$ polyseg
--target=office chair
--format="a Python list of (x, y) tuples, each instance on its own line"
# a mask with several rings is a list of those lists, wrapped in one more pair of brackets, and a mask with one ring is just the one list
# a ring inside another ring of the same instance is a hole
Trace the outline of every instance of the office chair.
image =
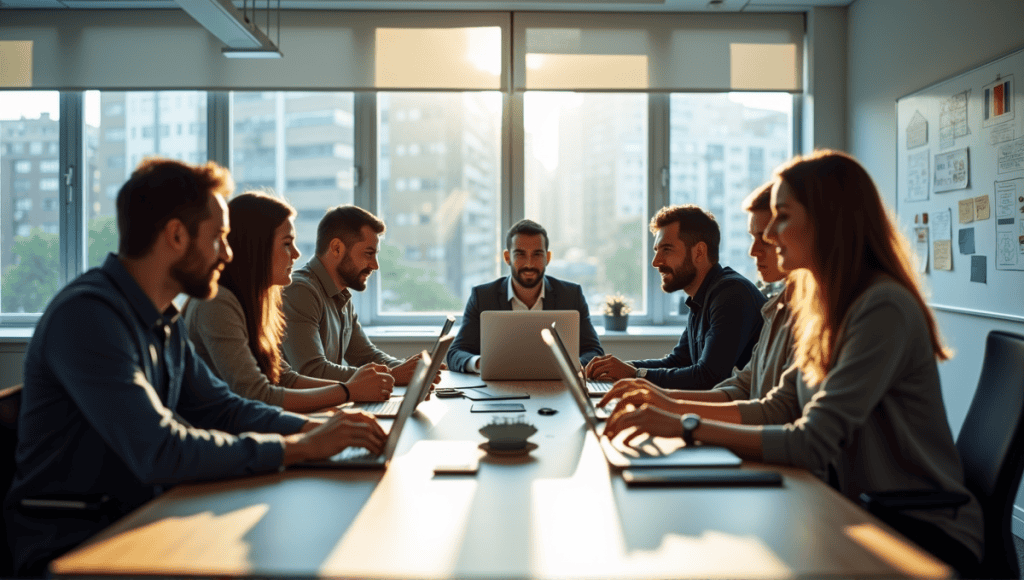
[[(0, 504), (6, 495), (12, 482), (15, 469), (15, 452), (17, 441), (17, 425), (21, 402), (22, 384), (0, 390)], [(0, 520), (0, 576), (7, 577), (13, 575), (13, 556), (10, 552), (7, 539), (6, 523)]]
[[(1013, 504), (1024, 469), (1024, 370), (1024, 336), (1000, 331), (991, 331), (988, 336), (979, 383), (956, 443), (964, 469), (966, 487), (980, 502), (984, 518), (983, 551), (977, 576), (987, 578), (1020, 578), (1016, 552), (1012, 539), (1011, 520)], [(872, 493), (864, 493), (860, 497), (863, 506), (884, 521), (903, 510), (914, 509), (954, 509), (967, 503), (970, 499), (962, 494), (928, 490)]]

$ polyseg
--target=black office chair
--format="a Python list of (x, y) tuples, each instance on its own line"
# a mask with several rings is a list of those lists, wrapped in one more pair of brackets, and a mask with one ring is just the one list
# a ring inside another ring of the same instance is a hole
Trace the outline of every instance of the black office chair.
[[(1024, 336), (993, 330), (988, 336), (979, 383), (956, 443), (963, 464), (966, 487), (980, 502), (984, 516), (983, 553), (976, 576), (986, 578), (1020, 578), (1016, 552), (1012, 539), (1011, 518), (1014, 502), (1024, 469), (1024, 352)], [(860, 500), (867, 509), (885, 521), (899, 520), (899, 511), (911, 509), (955, 509), (969, 501), (965, 495), (940, 492), (905, 492), (862, 493)]]
[[(15, 450), (17, 442), (17, 425), (21, 402), (22, 384), (0, 390), (0, 504), (6, 495), (12, 482), (15, 469)], [(0, 577), (9, 577), (13, 575), (13, 557), (8, 546), (6, 524), (0, 520)]]

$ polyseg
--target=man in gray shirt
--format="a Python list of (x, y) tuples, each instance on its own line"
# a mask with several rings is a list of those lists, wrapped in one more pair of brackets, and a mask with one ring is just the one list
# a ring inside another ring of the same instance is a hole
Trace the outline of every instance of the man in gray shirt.
[(315, 254), (306, 265), (293, 273), (292, 282), (283, 292), (283, 309), (287, 322), (287, 329), (282, 347), (285, 358), (294, 370), (303, 375), (346, 382), (363, 364), (385, 365), (379, 370), (388, 372), (394, 377), (396, 385), (407, 385), (415, 368), (419, 355), (403, 360), (390, 356), (374, 346), (361, 327), (352, 302), (351, 290), (364, 291), (368, 277), (379, 268), (377, 257), (380, 236), (386, 229), (384, 222), (366, 210), (352, 205), (341, 205), (328, 210), (318, 225)]

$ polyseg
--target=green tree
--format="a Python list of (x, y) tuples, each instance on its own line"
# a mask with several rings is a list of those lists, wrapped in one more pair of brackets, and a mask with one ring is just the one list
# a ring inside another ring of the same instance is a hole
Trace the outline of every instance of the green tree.
[(613, 238), (617, 245), (606, 263), (606, 277), (614, 290), (635, 301), (641, 298), (643, 277), (646, 266), (642, 261), (643, 254), (641, 244), (648, 239), (640, 220), (632, 220), (619, 224), (617, 235)]
[(89, 261), (87, 267), (101, 266), (108, 252), (117, 252), (118, 235), (115, 216), (103, 216), (90, 220), (88, 236), (88, 253)]
[[(0, 310), (9, 313), (19, 312), (30, 313), (41, 312), (59, 288), (59, 235), (48, 233), (39, 228), (33, 228), (28, 236), (15, 237), (11, 253), (16, 257), (17, 263), (5, 268), (0, 285)], [(114, 216), (104, 216), (89, 221), (88, 244), (89, 267), (101, 265), (108, 251), (116, 251), (118, 238)]]
[(59, 238), (57, 234), (46, 233), (40, 228), (33, 228), (28, 236), (14, 237), (12, 252), (18, 262), (6, 268), (0, 286), (0, 295), (2, 295), (2, 310), (8, 313), (17, 312), (32, 313), (41, 312), (46, 304), (57, 291), (59, 278)]
[(459, 311), (463, 309), (462, 299), (451, 292), (447, 286), (436, 281), (436, 275), (434, 271), (419, 264), (409, 262), (401, 258), (401, 250), (395, 246), (383, 245), (378, 256), (383, 289), (387, 293), (383, 305), (384, 309), (395, 311)]

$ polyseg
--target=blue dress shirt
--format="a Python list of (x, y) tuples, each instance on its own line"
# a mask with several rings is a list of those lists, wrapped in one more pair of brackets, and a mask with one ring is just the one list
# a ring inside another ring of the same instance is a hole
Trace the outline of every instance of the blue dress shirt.
[[(307, 418), (237, 396), (197, 357), (173, 304), (161, 313), (113, 253), (100, 268), (94, 268), (73, 281), (54, 298), (39, 321), (26, 352), (22, 406), (19, 418), (15, 477), (4, 504), (10, 544), (20, 571), (26, 571), (72, 548), (116, 518), (159, 494), (164, 486), (186, 481), (240, 476), (280, 468), (285, 447), (281, 435), (299, 431)], [(92, 498), (104, 495), (110, 498), (103, 513), (42, 513), (21, 507), (22, 498)]]
[(709, 271), (695, 295), (685, 300), (690, 312), (686, 328), (673, 352), (663, 358), (633, 361), (629, 363), (638, 368), (648, 368), (646, 379), (655, 384), (667, 389), (708, 390), (730, 376), (734, 367), (743, 368), (749, 360), (754, 346), (758, 341), (763, 321), (760, 309), (767, 300), (753, 283), (730, 268), (715, 264)]

